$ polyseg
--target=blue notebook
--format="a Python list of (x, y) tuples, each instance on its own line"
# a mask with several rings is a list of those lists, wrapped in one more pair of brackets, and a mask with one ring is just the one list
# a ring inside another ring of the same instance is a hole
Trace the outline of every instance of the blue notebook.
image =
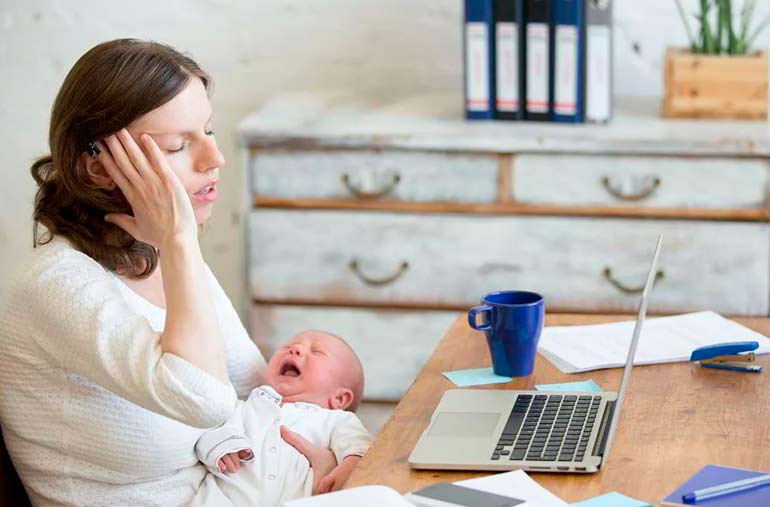
[(764, 506), (770, 505), (770, 486), (729, 494), (719, 497), (698, 502), (694, 504), (684, 504), (682, 495), (701, 489), (739, 480), (765, 475), (765, 472), (759, 472), (742, 469), (712, 465), (707, 465), (692, 477), (664, 499), (664, 505), (670, 505), (692, 507), (702, 506), (707, 507), (731, 507)]

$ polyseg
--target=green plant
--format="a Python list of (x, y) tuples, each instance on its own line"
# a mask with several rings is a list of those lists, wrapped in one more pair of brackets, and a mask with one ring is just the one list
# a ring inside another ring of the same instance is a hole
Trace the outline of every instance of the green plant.
[(688, 18), (680, 0), (675, 0), (689, 39), (691, 50), (695, 53), (741, 55), (749, 52), (753, 43), (757, 37), (770, 23), (770, 15), (766, 16), (752, 32), (749, 29), (756, 5), (758, 0), (744, 0), (736, 26), (734, 21), (732, 0), (699, 0), (700, 11), (693, 14), (699, 26), (697, 37), (693, 35)]

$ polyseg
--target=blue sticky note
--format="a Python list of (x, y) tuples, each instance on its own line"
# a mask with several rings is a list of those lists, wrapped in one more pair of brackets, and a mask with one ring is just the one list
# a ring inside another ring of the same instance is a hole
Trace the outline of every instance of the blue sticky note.
[(537, 390), (546, 391), (570, 391), (593, 392), (602, 392), (602, 389), (591, 378), (590, 380), (585, 381), (555, 384), (551, 384), (537, 385), (535, 386)]
[(639, 500), (631, 498), (616, 492), (612, 492), (576, 503), (571, 504), (571, 507), (652, 507), (649, 503)]
[(456, 385), (460, 387), (485, 384), (500, 383), (510, 382), (512, 377), (499, 376), (493, 373), (492, 367), (484, 368), (461, 370), (443, 372), (443, 375)]

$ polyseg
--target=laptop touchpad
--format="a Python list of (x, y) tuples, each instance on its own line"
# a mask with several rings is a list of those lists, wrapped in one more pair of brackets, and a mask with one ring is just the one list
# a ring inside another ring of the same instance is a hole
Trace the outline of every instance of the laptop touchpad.
[(501, 414), (500, 413), (456, 412), (440, 412), (431, 426), (428, 435), (432, 437), (478, 437), (482, 438), (491, 436), (495, 429)]

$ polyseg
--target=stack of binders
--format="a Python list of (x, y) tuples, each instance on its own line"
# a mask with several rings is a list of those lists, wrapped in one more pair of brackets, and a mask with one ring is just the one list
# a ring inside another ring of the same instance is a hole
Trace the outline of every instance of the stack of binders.
[(611, 0), (465, 0), (464, 41), (465, 107), (467, 119), (485, 119), (550, 121), (576, 123), (589, 122), (602, 123), (610, 120), (612, 113), (612, 43)]

